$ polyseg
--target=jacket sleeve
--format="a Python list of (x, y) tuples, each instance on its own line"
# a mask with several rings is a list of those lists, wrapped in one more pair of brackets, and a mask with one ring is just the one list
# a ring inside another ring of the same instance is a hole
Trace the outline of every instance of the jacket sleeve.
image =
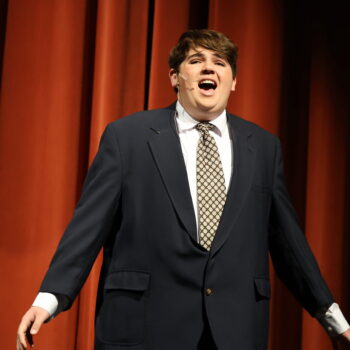
[(102, 136), (97, 154), (89, 170), (83, 186), (82, 194), (74, 212), (73, 217), (65, 231), (52, 260), (50, 266), (39, 291), (67, 296), (67, 300), (63, 309), (68, 309), (84, 283), (99, 252), (112, 228), (120, 198), (122, 177), (121, 158), (116, 136), (112, 125), (109, 125)]
[(295, 211), (292, 205), (286, 188), (283, 170), (282, 154), (279, 139), (276, 143), (274, 179), (272, 194), (271, 214), (270, 223), (269, 245), (272, 261), (278, 276), (312, 316), (315, 316), (316, 312), (329, 307), (334, 301), (333, 297), (321, 275), (318, 265), (313, 255), (302, 231), (301, 231)]

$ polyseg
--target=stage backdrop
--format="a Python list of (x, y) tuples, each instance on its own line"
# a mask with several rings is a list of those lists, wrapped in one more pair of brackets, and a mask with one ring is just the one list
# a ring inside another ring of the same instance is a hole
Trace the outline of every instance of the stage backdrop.
[[(107, 123), (139, 110), (166, 106), (176, 99), (168, 80), (167, 56), (180, 34), (190, 28), (213, 28), (224, 32), (238, 44), (239, 51), (237, 91), (232, 96), (229, 105), (230, 111), (258, 124), (281, 137), (285, 158), (285, 168), (291, 194), (307, 237), (318, 260), (322, 271), (343, 311), (350, 317), (349, 236), (349, 152), (350, 72), (348, 8), (338, 0), (330, 2), (325, 7), (321, 1), (269, 0), (53, 0), (0, 0), (0, 199), (1, 322), (1, 349), (14, 349), (16, 330), (21, 317), (33, 300), (62, 233), (70, 219), (88, 167), (96, 152), (100, 136)], [(331, 345), (321, 327), (304, 312), (289, 293), (273, 275), (273, 297), (271, 315), (270, 350), (331, 350)], [(84, 288), (72, 309), (43, 327), (36, 339), (37, 349), (92, 350), (94, 304), (99, 261)]]

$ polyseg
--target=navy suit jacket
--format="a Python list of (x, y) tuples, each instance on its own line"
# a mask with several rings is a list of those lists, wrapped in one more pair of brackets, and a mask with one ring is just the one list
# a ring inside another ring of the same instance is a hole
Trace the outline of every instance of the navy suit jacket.
[(278, 138), (257, 126), (238, 117), (228, 114), (228, 122), (233, 141), (233, 172), (225, 206), (210, 253), (196, 242), (196, 224), (184, 160), (178, 135), (175, 129), (175, 111), (174, 106), (164, 109), (140, 112), (111, 123), (104, 132), (98, 152), (85, 180), (83, 191), (72, 220), (64, 234), (41, 287), (41, 291), (62, 294), (68, 298), (67, 309), (80, 290), (100, 249), (105, 248), (97, 301), (95, 350), (196, 350), (206, 316), (219, 350), (264, 350), (267, 345), (269, 301), (270, 297), (269, 270), (269, 252), (279, 276), (312, 315), (322, 307), (327, 307), (333, 302), (333, 298), (322, 278), (316, 262), (300, 229), (284, 183), (281, 150)]

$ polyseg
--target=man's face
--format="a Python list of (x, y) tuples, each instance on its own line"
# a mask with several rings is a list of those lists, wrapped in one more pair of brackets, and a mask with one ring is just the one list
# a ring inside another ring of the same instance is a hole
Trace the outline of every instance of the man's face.
[(169, 73), (172, 86), (178, 88), (178, 99), (188, 113), (197, 120), (210, 120), (218, 116), (226, 107), (230, 93), (235, 90), (236, 79), (233, 77), (231, 67), (225, 58), (221, 57), (219, 53), (198, 46), (196, 49), (190, 49), (185, 59), (181, 64), (177, 73), (173, 68)]

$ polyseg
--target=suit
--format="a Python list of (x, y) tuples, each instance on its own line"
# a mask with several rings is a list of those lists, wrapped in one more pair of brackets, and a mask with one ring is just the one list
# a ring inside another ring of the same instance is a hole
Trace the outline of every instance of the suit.
[(41, 287), (41, 291), (62, 294), (68, 297), (67, 309), (81, 288), (100, 249), (105, 248), (99, 288), (96, 313), (96, 350), (196, 350), (204, 326), (207, 322), (218, 350), (262, 350), (267, 348), (268, 318), (270, 293), (268, 257), (270, 252), (277, 273), (312, 316), (321, 308), (332, 304), (333, 298), (321, 276), (316, 262), (299, 227), (284, 184), (281, 149), (277, 138), (254, 124), (232, 115), (227, 116), (233, 143), (233, 172), (225, 206), (210, 252), (197, 244), (197, 229), (184, 161), (178, 136), (175, 129), (174, 106), (164, 109), (140, 112), (111, 123), (104, 132), (98, 152), (85, 180), (81, 198), (54, 257)]

